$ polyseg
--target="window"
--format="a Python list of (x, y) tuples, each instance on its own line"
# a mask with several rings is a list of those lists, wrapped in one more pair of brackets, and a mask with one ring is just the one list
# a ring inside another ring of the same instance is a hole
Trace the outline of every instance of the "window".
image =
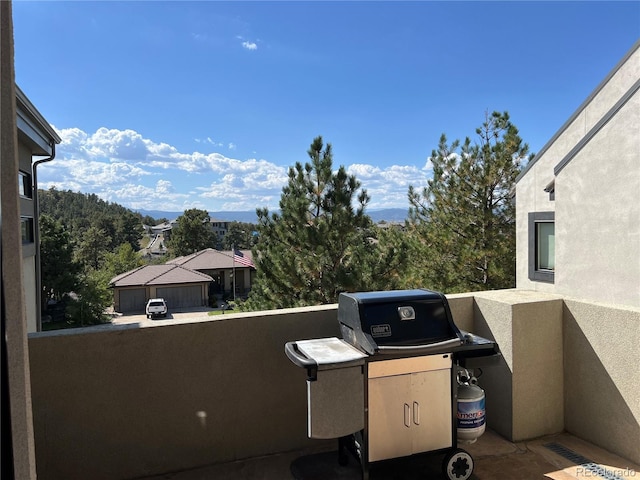
[(555, 223), (554, 212), (534, 212), (529, 214), (528, 228), (529, 240), (529, 280), (554, 283), (555, 261)]
[(31, 175), (22, 171), (19, 171), (18, 185), (19, 191), (19, 195), (22, 197), (32, 198)]
[(21, 228), (22, 244), (26, 244), (34, 242), (33, 218), (27, 217), (21, 217)]

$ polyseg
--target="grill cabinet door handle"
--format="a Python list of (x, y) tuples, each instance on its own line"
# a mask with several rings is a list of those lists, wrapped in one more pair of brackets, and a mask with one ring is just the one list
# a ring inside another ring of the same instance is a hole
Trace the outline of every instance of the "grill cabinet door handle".
[(413, 421), (415, 425), (420, 425), (420, 407), (418, 402), (414, 401), (413, 404)]
[(404, 423), (407, 428), (410, 428), (411, 424), (411, 413), (410, 411), (411, 409), (409, 405), (405, 403), (404, 406)]

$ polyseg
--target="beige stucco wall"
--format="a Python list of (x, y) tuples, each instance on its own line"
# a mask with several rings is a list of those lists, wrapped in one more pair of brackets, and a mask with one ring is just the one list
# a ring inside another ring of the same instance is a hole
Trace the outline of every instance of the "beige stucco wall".
[[(35, 247), (35, 243), (22, 245), (25, 303), (25, 308), (27, 319), (27, 332), (34, 332), (38, 330), (37, 312), (38, 304), (36, 278)], [(30, 148), (24, 142), (18, 142), (18, 152), (19, 170), (31, 175), (32, 161), (32, 153)], [(33, 218), (35, 230), (34, 203), (33, 199), (24, 197), (19, 197), (20, 216), (27, 216)]]
[(483, 369), (483, 374), (479, 381), (481, 386), (486, 390), (487, 425), (513, 441), (517, 441), (559, 432), (564, 429), (562, 321), (562, 299), (558, 296), (533, 291), (501, 290), (502, 291), (474, 292), (475, 305), (474, 332), (498, 342), (504, 360), (500, 366)]
[[(320, 445), (319, 441), (306, 439), (306, 372), (292, 364), (284, 353), (284, 343), (294, 340), (339, 336), (336, 305), (228, 315), (200, 321), (173, 321), (146, 328), (134, 325), (92, 327), (73, 331), (31, 333), (29, 340), (38, 479), (90, 478), (95, 479), (123, 479), (195, 468), (199, 466)], [(578, 301), (540, 292), (514, 289), (447, 296), (457, 326), (498, 341), (503, 357), (502, 365), (484, 368), (479, 382), (486, 392), (488, 427), (515, 441), (567, 430), (633, 461), (640, 462), (640, 392), (636, 369), (640, 362), (640, 310)]]
[(24, 273), (23, 280), (25, 299), (25, 307), (27, 323), (27, 332), (37, 332), (37, 310), (38, 300), (36, 295), (37, 291), (35, 268), (35, 256), (29, 256), (24, 258), (23, 259), (23, 271)]
[(640, 336), (640, 309), (590, 303), (565, 298), (563, 330), (565, 407), (565, 427), (567, 431), (640, 464), (640, 384), (638, 376), (640, 361), (640, 351), (638, 340)]
[(559, 174), (556, 183), (556, 289), (557, 293), (598, 301), (640, 307), (640, 92), (636, 93), (601, 131), (576, 156)]
[[(36, 474), (31, 399), (30, 374), (27, 340), (26, 315), (24, 305), (23, 272), (20, 224), (20, 211), (18, 185), (18, 146), (16, 140), (15, 78), (13, 64), (14, 45), (13, 40), (12, 6), (11, 2), (0, 2), (0, 105), (0, 214), (1, 269), (2, 280), (0, 287), (2, 298), (3, 347), (0, 361), (3, 370), (2, 391), (3, 400), (2, 431), (2, 442), (10, 440), (11, 458), (2, 457), (2, 471), (12, 473), (15, 478), (23, 480), (36, 480)], [(2, 446), (3, 454), (8, 446), (5, 442)], [(5, 410), (8, 406), (8, 419), (5, 415)]]
[[(337, 319), (337, 304), (328, 306), (231, 315), (198, 322), (173, 322), (147, 328), (106, 326), (71, 331), (41, 332), (30, 335), (29, 341), (32, 375), (38, 478), (46, 480), (78, 478), (89, 479), (123, 479), (193, 468), (204, 465), (319, 445), (318, 441), (306, 439), (306, 372), (289, 361), (284, 352), (284, 344), (289, 341), (340, 335)], [(470, 330), (474, 299), (470, 296), (456, 296), (449, 301), (455, 320), (461, 328)]]
[(283, 350), (286, 341), (339, 335), (336, 305), (256, 314), (231, 314), (215, 320), (142, 328), (108, 327), (51, 333), (42, 331), (29, 337), (38, 479), (123, 479), (188, 469), (204, 465), (295, 449), (318, 444), (306, 438), (306, 372), (289, 362)]
[[(640, 238), (638, 234), (640, 197), (638, 193), (640, 181), (640, 123), (637, 93), (569, 163), (555, 179), (555, 201), (551, 201), (544, 189), (554, 178), (554, 169), (565, 157), (625, 94), (640, 77), (640, 49), (636, 49), (611, 77), (548, 147), (518, 182), (516, 188), (516, 245), (517, 251), (516, 272), (518, 288), (567, 294), (593, 300), (640, 306), (640, 257), (639, 252)], [(528, 212), (556, 211), (556, 263), (555, 284), (528, 280)]]

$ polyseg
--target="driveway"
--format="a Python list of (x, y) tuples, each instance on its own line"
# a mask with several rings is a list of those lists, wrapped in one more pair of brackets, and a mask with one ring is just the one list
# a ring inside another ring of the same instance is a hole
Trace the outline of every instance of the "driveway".
[(152, 319), (148, 319), (144, 313), (136, 314), (127, 314), (115, 313), (112, 322), (115, 325), (134, 324), (149, 325), (160, 324), (177, 320), (191, 320), (198, 319), (200, 320), (209, 318), (208, 312), (216, 309), (205, 307), (195, 307), (190, 309), (181, 309), (174, 311), (169, 310), (166, 318), (161, 317)]

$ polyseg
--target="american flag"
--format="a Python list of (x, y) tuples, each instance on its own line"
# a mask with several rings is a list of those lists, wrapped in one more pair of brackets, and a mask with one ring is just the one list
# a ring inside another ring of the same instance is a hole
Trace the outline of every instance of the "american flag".
[(255, 268), (255, 266), (251, 259), (243, 254), (242, 252), (238, 250), (234, 250), (234, 252), (233, 259), (234, 263), (238, 263), (244, 266)]

